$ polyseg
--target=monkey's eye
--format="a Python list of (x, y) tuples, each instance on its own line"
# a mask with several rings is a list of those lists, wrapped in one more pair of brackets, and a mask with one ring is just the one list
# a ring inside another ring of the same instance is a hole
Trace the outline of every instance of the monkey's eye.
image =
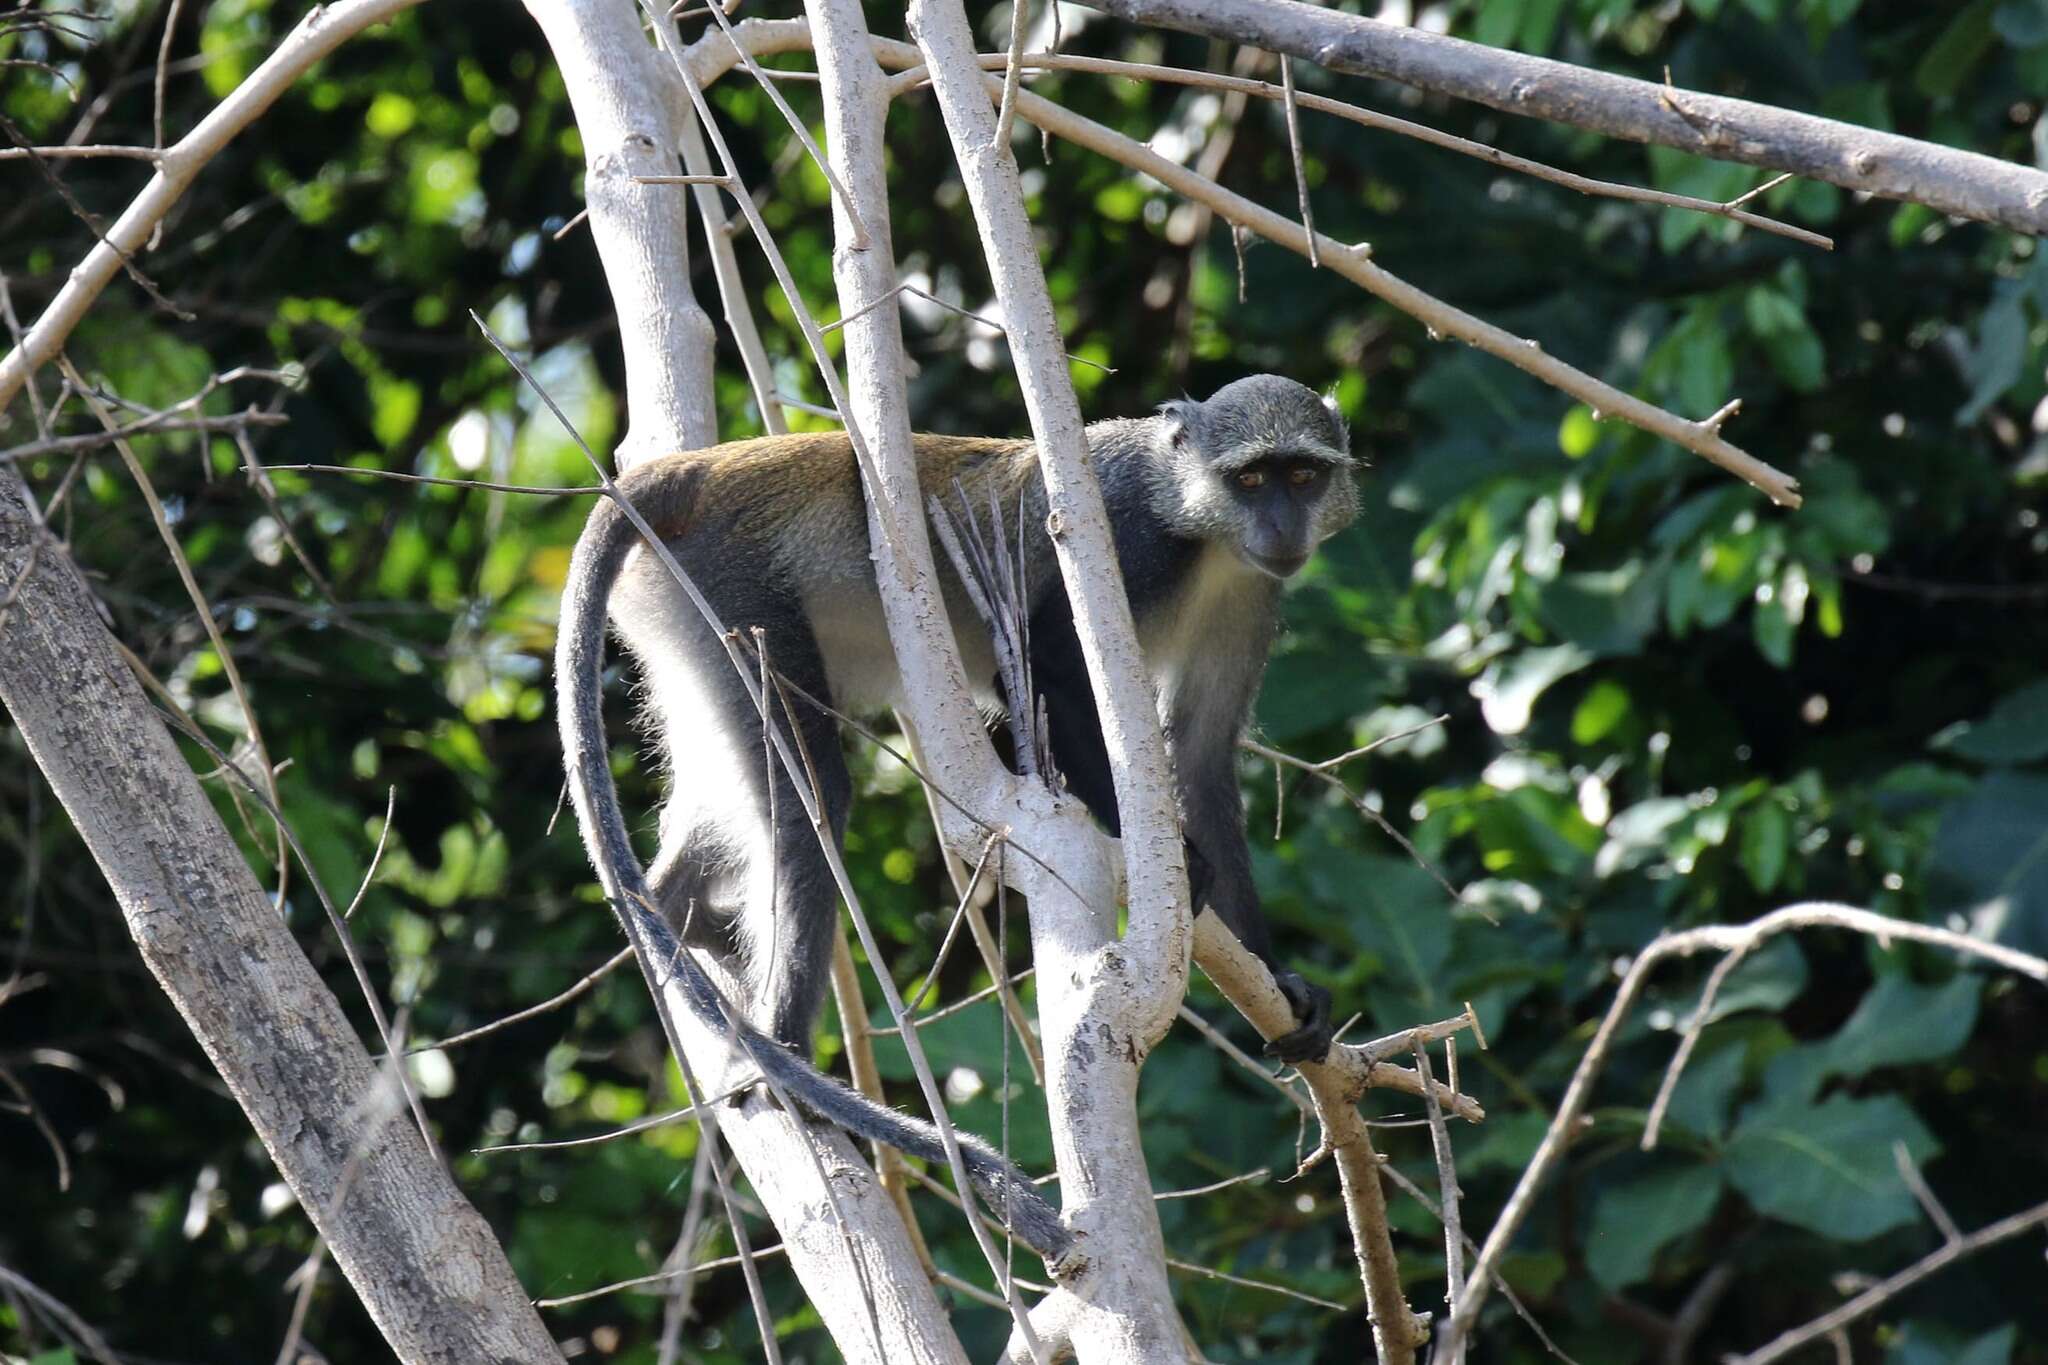
[(1257, 489), (1265, 483), (1267, 475), (1263, 471), (1256, 469), (1248, 469), (1237, 473), (1236, 478), (1239, 485), (1246, 489)]
[(1317, 468), (1311, 465), (1298, 465), (1289, 470), (1288, 477), (1290, 484), (1297, 487), (1305, 487), (1313, 483), (1318, 479), (1320, 472)]

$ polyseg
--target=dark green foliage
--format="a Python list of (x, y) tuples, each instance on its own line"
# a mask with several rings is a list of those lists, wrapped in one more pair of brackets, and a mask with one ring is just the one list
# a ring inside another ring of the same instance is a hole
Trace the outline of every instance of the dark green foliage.
[[(1598, 200), (1305, 114), (1317, 224), (1403, 276), (1687, 417), (1744, 400), (1730, 438), (1802, 480), (1808, 504), (1788, 514), (1704, 464), (1424, 330), (1290, 254), (1254, 245), (1241, 306), (1227, 232), (1177, 246), (1173, 199), (1075, 148), (1018, 141), (1069, 349), (1118, 369), (1073, 371), (1090, 415), (1128, 414), (1261, 368), (1334, 387), (1370, 465), (1365, 515), (1307, 575), (1258, 713), (1267, 741), (1314, 759), (1447, 715), (1344, 770), (1354, 790), (1467, 895), (1460, 905), (1352, 806), (1297, 772), (1283, 775), (1245, 761), (1254, 849), (1284, 945), (1372, 1035), (1476, 1005), (1493, 1050), (1460, 1061), (1489, 1121), (1456, 1131), (1469, 1229), (1482, 1234), (1535, 1145), (1625, 961), (1663, 928), (1743, 920), (1796, 899), (1832, 898), (2048, 950), (2047, 261), (2029, 239), (1796, 182), (1752, 205), (1837, 238), (1828, 254), (1712, 218)], [(581, 457), (467, 323), (469, 308), (537, 355), (540, 376), (601, 451), (622, 423), (617, 339), (589, 234), (552, 235), (580, 206), (581, 147), (551, 59), (522, 12), (427, 5), (346, 46), (207, 170), (140, 266), (194, 318), (180, 323), (117, 282), (68, 351), (122, 397), (170, 404), (235, 364), (303, 369), (257, 455), (556, 486), (589, 482)], [(279, 472), (276, 496), (334, 601), (284, 546), (231, 441), (172, 434), (140, 445), (255, 699), (288, 812), (331, 894), (353, 894), (397, 789), (389, 847), (352, 925), (375, 977), (421, 1040), (444, 1038), (560, 992), (617, 947), (558, 793), (548, 660), (558, 583), (588, 502)], [(1889, 1274), (1938, 1244), (1894, 1165), (1901, 1143), (1966, 1230), (2048, 1196), (2048, 995), (1944, 956), (1821, 933), (1771, 945), (1730, 977), (1654, 1153), (1637, 1151), (1644, 1115), (1711, 961), (1667, 965), (1620, 1039), (1593, 1118), (1506, 1265), (1534, 1317), (1579, 1361), (1661, 1360), (1671, 1323), (1716, 1266), (1735, 1275), (1691, 1346), (1695, 1360), (1750, 1347), (1839, 1303), (1836, 1276)], [(0, 1059), (69, 1153), (70, 1190), (26, 1115), (0, 1111), (0, 1256), (129, 1350), (162, 1360), (270, 1361), (310, 1230), (130, 946), (105, 887), (11, 732), (0, 733), (0, 969), (33, 985), (0, 1005)], [(1892, 0), (1458, 0), (1438, 7), (1461, 36), (1832, 115), (2032, 162), (2048, 85), (2048, 7), (2026, 0), (1930, 5)], [(631, 974), (421, 1068), (444, 1148), (536, 1296), (564, 1295), (658, 1268), (682, 1224), (697, 1137), (681, 1125), (598, 1146), (483, 1158), (475, 1147), (596, 1132), (676, 1102), (641, 986)], [(1191, 1327), (1217, 1361), (1357, 1361), (1367, 1329), (1332, 1172), (1163, 1204), (1177, 1256), (1354, 1305), (1344, 1313), (1209, 1280), (1180, 1281)], [(106, 454), (89, 458), (56, 518), (126, 641), (228, 746), (239, 714), (130, 482)], [(1181, 1189), (1298, 1157), (1293, 1110), (1187, 1032), (1149, 1061), (1143, 1101), (1157, 1186)], [(2038, 1236), (1984, 1254), (1857, 1327), (1858, 1360), (2048, 1362)], [(92, 42), (0, 37), (0, 54), (59, 66), (7, 68), (0, 109), (31, 141), (63, 141), (86, 101), (116, 90), (89, 140), (148, 143), (158, 16), (60, 22)], [(862, 788), (848, 858), (900, 984), (923, 978), (950, 904), (921, 799), (899, 762), (854, 743)], [(1300, 70), (1302, 83), (1594, 174), (1727, 199), (1762, 175)], [(987, 279), (932, 106), (918, 95), (892, 114), (898, 252), (936, 290), (981, 308)], [(813, 307), (831, 300), (827, 195), (760, 94), (731, 78), (712, 94)], [(1023, 412), (1000, 348), (912, 307), (916, 420), (930, 430), (1018, 433)], [(169, 81), (167, 132), (188, 130), (298, 16), (262, 0), (187, 5), (171, 51), (212, 60)], [(21, 316), (37, 316), (92, 237), (28, 167), (1, 164), (0, 267)], [(981, 1004), (927, 1034), (966, 1095), (955, 1117), (992, 1137), (1004, 1132), (999, 1016)], [(1137, 136), (1204, 125), (1200, 93), (1069, 74), (1035, 88)], [(662, 1301), (628, 1292), (553, 1312), (550, 1323), (600, 1356), (654, 1361)], [(1295, 198), (1279, 111), (1254, 101), (1223, 173), (1231, 187), (1285, 210)], [(701, 1283), (686, 1340), (703, 1361), (758, 1359), (758, 1334), (734, 1271)], [(307, 1339), (334, 1361), (383, 1358), (374, 1330), (330, 1265), (314, 1297)], [(1414, 1305), (1441, 1308), (1441, 1238), (1412, 1200), (1392, 1208)], [(817, 400), (787, 308), (742, 237), (742, 259), (787, 386)], [(1221, 67), (1229, 54), (1090, 19), (1074, 49)], [(143, 183), (136, 161), (55, 164), (81, 205), (108, 219)], [(355, 989), (299, 867), (285, 911), (345, 1002)], [(779, 1266), (767, 1275), (788, 1359), (832, 1358), (815, 1318)], [(1049, 1166), (1046, 1127), (1021, 1057), (1011, 1055), (1010, 1146), (1034, 1170)], [(659, 785), (635, 756), (622, 684), (613, 729), (630, 808), (651, 812)], [(1483, 1329), (1486, 1360), (1545, 1358), (1498, 1300)], [(981, 1273), (962, 1227), (929, 1200), (925, 1228), (949, 1269)], [(722, 431), (757, 431), (735, 355), (721, 350)], [(1392, 1127), (1381, 1140), (1403, 1172), (1434, 1189), (1426, 1134)], [(57, 1344), (0, 1296), (0, 1349), (33, 1355)], [(1003, 1320), (973, 1307), (960, 1316), (974, 1358), (993, 1355)], [(940, 978), (948, 1000), (987, 983), (965, 948)], [(244, 379), (205, 400), (220, 415), (276, 392)], [(272, 841), (219, 803), (266, 879)], [(23, 469), (48, 500), (71, 466), (44, 456)], [(1202, 984), (1193, 1007), (1250, 1041)], [(35, 439), (22, 401), (0, 445)]]

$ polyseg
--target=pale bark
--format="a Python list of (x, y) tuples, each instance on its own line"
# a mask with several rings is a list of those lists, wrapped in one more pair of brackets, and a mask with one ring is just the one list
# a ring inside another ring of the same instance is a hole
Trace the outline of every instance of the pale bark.
[(101, 622), (79, 570), (33, 521), (18, 473), (0, 465), (0, 639), (0, 697), (109, 882), (144, 961), (183, 1016), (398, 1358), (407, 1362), (556, 1361), (561, 1359), (487, 1225), (455, 1186), (405, 1115), (393, 1078), (380, 1072), (248, 866)]
[(682, 187), (641, 185), (635, 177), (676, 174), (683, 125), (666, 93), (663, 69), (630, 3), (594, 4), (538, 0), (528, 5), (562, 71), (586, 157), (584, 188), (590, 226), (612, 295), (625, 365), (628, 430), (614, 458), (622, 471), (650, 455), (717, 444), (716, 416), (711, 387), (714, 336), (710, 320), (690, 290), (686, 194)]
[(1049, 524), (1082, 642), (1116, 779), (1130, 915), (1124, 940), (1105, 939), (1100, 904), (1078, 903), (1049, 877), (1028, 891), (1048, 1071), (1047, 1091), (1065, 1215), (1083, 1236), (1089, 1269), (1062, 1288), (1078, 1302), (1043, 1310), (1062, 1317), (1082, 1361), (1146, 1363), (1185, 1359), (1185, 1337), (1166, 1280), (1164, 1246), (1152, 1198), (1135, 1106), (1139, 1064), (1172, 1021), (1185, 987), (1190, 947), (1187, 883), (1164, 743), (1115, 557), (1107, 519), (1092, 472), (1059, 332), (1011, 153), (1000, 141), (965, 14), (956, 0), (914, 0), (908, 24), (928, 63), (1001, 307), (1049, 495)]
[[(639, 184), (633, 175), (674, 173), (680, 108), (671, 61), (645, 40), (632, 6), (598, 0), (539, 0), (530, 7), (557, 57), (589, 157), (590, 208), (615, 306), (627, 365), (632, 451), (621, 459), (716, 443), (711, 330), (687, 285), (685, 197), (673, 186)], [(859, 1365), (957, 1365), (965, 1359), (891, 1201), (848, 1140), (757, 1097), (722, 1115), (717, 1125), (784, 1240), (790, 1263), (846, 1359)], [(700, 1024), (671, 983), (664, 1005), (697, 1078), (714, 1094), (747, 1067), (719, 1033)], [(601, 176), (598, 161), (609, 156), (617, 164)]]
[(2048, 231), (2048, 174), (2017, 163), (1772, 106), (1666, 86), (1288, 0), (1081, 0), (1090, 6), (1137, 24), (1189, 32), (1308, 59), (1334, 72), (1393, 80), (1416, 88), (1628, 140), (1667, 146), (1715, 159), (1788, 172), (1883, 197), (1920, 203), (1946, 213), (2038, 234)]

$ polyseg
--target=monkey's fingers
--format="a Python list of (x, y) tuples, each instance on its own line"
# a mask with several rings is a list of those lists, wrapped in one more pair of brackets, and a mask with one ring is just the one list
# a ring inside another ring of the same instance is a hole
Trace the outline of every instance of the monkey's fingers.
[(1308, 981), (1296, 972), (1283, 970), (1275, 972), (1275, 981), (1293, 1010), (1298, 1024), (1296, 1028), (1269, 1041), (1264, 1048), (1265, 1054), (1290, 1064), (1319, 1061), (1329, 1052), (1333, 1033), (1331, 1018), (1332, 997), (1329, 991)]

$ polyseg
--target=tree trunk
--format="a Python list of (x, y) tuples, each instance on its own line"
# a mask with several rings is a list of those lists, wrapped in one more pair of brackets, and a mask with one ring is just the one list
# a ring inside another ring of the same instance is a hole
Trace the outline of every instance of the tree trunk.
[(391, 1075), (381, 1073), (254, 876), (100, 620), (81, 572), (34, 518), (14, 466), (0, 466), (0, 698), (111, 885), (143, 959), (187, 1022), (399, 1359), (408, 1362), (557, 1361), (561, 1358), (490, 1229), (427, 1148)]

